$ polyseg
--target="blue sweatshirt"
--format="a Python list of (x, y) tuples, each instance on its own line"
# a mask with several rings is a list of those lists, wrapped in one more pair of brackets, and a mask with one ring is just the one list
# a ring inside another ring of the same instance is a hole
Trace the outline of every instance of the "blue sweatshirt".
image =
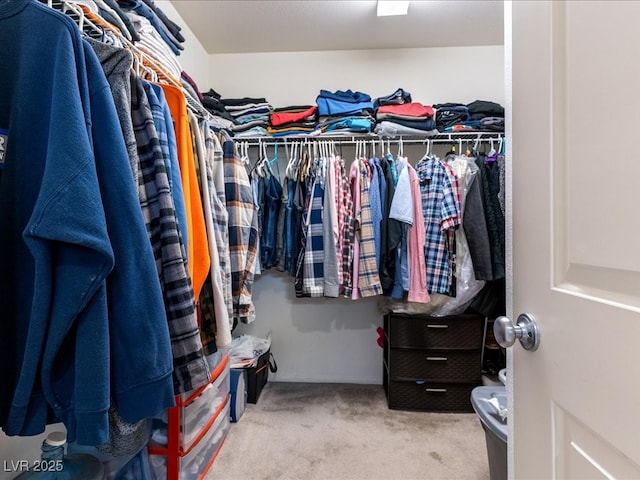
[(0, 426), (8, 435), (32, 435), (42, 432), (47, 421), (64, 421), (70, 440), (89, 446), (105, 442), (108, 435), (108, 408), (112, 400), (124, 420), (132, 423), (153, 415), (173, 404), (172, 358), (165, 312), (152, 254), (130, 172), (126, 150), (109, 87), (93, 50), (85, 45), (73, 20), (33, 0), (4, 0), (0, 4), (0, 130), (6, 130), (6, 154), (0, 168), (0, 316), (3, 333), (0, 337)]

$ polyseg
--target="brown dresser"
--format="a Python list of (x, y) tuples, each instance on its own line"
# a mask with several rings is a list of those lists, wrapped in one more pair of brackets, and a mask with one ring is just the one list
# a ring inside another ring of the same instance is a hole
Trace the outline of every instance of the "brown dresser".
[(422, 315), (389, 314), (384, 317), (385, 340), (384, 345), (383, 381), (389, 409), (440, 412), (473, 412), (470, 400), (471, 390), (481, 384), (481, 360), (482, 356), (484, 320), (482, 316), (467, 314), (442, 317), (434, 317)]

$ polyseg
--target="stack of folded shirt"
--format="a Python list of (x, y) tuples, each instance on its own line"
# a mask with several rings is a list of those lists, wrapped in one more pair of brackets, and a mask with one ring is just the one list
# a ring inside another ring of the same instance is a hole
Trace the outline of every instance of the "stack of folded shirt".
[(319, 122), (315, 133), (331, 133), (332, 135), (337, 133), (360, 132), (358, 133), (371, 132), (373, 125), (373, 116), (374, 108), (370, 96), (361, 92), (354, 92), (350, 90), (332, 92), (325, 90), (321, 90), (316, 100)]
[(439, 132), (453, 132), (476, 131), (479, 124), (479, 120), (472, 120), (467, 106), (459, 103), (444, 103), (434, 105), (436, 112), (436, 127)]
[(409, 135), (433, 135), (438, 133), (436, 129), (436, 123), (434, 119), (434, 109), (430, 106), (415, 102), (410, 103), (382, 105), (377, 109), (376, 116), (376, 122), (375, 133), (384, 136)]
[(267, 130), (270, 135), (277, 137), (292, 135), (308, 134), (314, 131), (316, 124), (316, 113), (317, 109), (316, 105), (308, 106), (292, 106), (274, 109), (270, 116), (270, 125)]
[(202, 103), (206, 109), (210, 112), (217, 125), (229, 131), (234, 125), (234, 118), (229, 113), (221, 100), (221, 95), (212, 89), (207, 92), (202, 92)]
[(485, 131), (504, 132), (504, 108), (500, 104), (488, 101), (477, 100), (467, 105), (471, 119), (479, 122), (479, 129)]
[(234, 124), (231, 131), (235, 137), (267, 136), (267, 128), (269, 125), (269, 119), (272, 108), (265, 98), (245, 98), (236, 99), (222, 99), (222, 102), (234, 120)]

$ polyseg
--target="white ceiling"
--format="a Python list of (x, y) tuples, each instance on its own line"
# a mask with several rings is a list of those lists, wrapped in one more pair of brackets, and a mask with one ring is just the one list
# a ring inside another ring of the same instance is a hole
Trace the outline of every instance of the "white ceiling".
[(171, 0), (173, 5), (209, 54), (224, 53), (273, 52), (428, 47), (503, 45), (503, 0), (415, 0), (410, 3), (408, 16), (376, 17), (376, 0), (253, 0)]

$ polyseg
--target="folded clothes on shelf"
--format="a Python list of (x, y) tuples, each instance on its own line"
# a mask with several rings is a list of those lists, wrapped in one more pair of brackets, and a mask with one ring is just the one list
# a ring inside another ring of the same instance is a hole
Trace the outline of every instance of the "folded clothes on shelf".
[(378, 118), (382, 115), (395, 115), (405, 117), (415, 117), (426, 118), (433, 117), (435, 112), (431, 106), (416, 102), (406, 103), (398, 105), (387, 105), (379, 107), (377, 111)]
[(376, 98), (374, 102), (374, 108), (378, 108), (385, 105), (395, 105), (407, 103), (412, 103), (412, 98), (410, 93), (405, 91), (401, 88), (398, 88), (396, 91), (389, 95)]
[(349, 115), (361, 113), (373, 113), (374, 109), (370, 96), (361, 92), (353, 92), (352, 90), (331, 92), (326, 90), (321, 90), (316, 100), (319, 116), (332, 115)]
[(503, 106), (497, 103), (489, 101), (477, 100), (473, 102), (468, 104), (467, 107), (470, 115), (472, 119), (476, 120), (481, 119), (487, 117), (500, 117), (504, 118), (505, 111)]
[(314, 106), (292, 107), (288, 107), (276, 109), (271, 113), (270, 120), (271, 126), (275, 127), (287, 124), (308, 120), (315, 121), (315, 117), (317, 110), (317, 106), (313, 105)]
[(440, 131), (444, 131), (448, 127), (459, 124), (463, 124), (471, 119), (467, 105), (456, 103), (445, 103), (443, 104), (438, 104), (434, 105), (436, 112), (435, 117), (437, 129)]

